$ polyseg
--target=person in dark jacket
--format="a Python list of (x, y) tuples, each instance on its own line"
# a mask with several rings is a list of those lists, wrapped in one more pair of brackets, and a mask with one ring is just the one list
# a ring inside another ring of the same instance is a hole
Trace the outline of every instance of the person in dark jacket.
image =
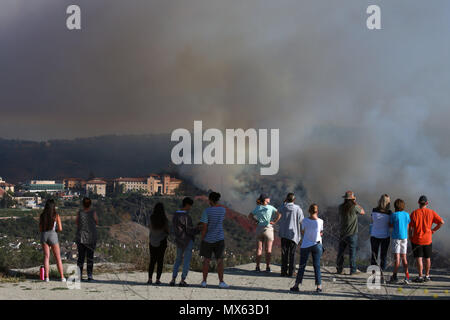
[(82, 274), (85, 257), (87, 257), (87, 269), (88, 281), (93, 281), (94, 252), (97, 240), (97, 232), (98, 218), (96, 212), (91, 208), (92, 200), (86, 197), (82, 200), (83, 209), (79, 210), (76, 220), (77, 227), (76, 240), (78, 251), (78, 259), (77, 264), (79, 269), (80, 279), (82, 278)]
[(174, 213), (172, 224), (177, 250), (177, 254), (173, 269), (172, 280), (169, 284), (174, 287), (181, 263), (183, 260), (183, 269), (181, 279), (179, 286), (187, 286), (186, 279), (189, 270), (192, 254), (192, 250), (195, 238), (195, 237), (200, 231), (199, 227), (194, 227), (189, 212), (193, 204), (193, 200), (187, 196), (182, 202), (182, 208)]

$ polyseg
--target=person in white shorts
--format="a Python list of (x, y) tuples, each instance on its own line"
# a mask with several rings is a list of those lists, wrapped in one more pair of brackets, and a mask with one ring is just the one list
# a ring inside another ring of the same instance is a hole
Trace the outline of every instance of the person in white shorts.
[(391, 214), (390, 219), (390, 226), (393, 228), (392, 233), (392, 244), (393, 242), (392, 250), (394, 255), (395, 263), (393, 273), (389, 283), (398, 283), (397, 273), (400, 265), (400, 258), (402, 261), (405, 272), (405, 278), (404, 282), (407, 284), (410, 284), (409, 277), (407, 255), (408, 233), (408, 228), (410, 221), (410, 217), (408, 213), (404, 211), (405, 206), (405, 202), (401, 199), (397, 199), (394, 203), (395, 212)]

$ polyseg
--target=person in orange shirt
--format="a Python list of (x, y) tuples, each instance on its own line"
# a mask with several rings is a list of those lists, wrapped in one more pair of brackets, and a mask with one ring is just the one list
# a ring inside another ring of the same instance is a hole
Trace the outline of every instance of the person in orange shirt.
[[(411, 213), (410, 234), (409, 234), (411, 241), (414, 259), (416, 259), (419, 275), (414, 281), (419, 283), (426, 282), (431, 280), (430, 275), (432, 248), (432, 234), (439, 230), (444, 223), (443, 219), (434, 211), (431, 209), (427, 208), (428, 204), (428, 200), (426, 196), (422, 195), (419, 199), (419, 209), (417, 209)], [(425, 259), (425, 277), (423, 277), (423, 259)], [(433, 224), (437, 225), (432, 229)]]

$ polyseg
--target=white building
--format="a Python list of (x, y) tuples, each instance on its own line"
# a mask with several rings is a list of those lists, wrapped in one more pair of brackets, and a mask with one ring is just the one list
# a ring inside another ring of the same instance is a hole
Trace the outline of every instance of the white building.
[(135, 178), (121, 178), (115, 179), (114, 184), (115, 191), (116, 190), (124, 192), (141, 191), (148, 195), (160, 194), (165, 195), (174, 195), (176, 190), (182, 182), (181, 180), (171, 177), (167, 174), (159, 175), (155, 174), (151, 174), (147, 177)]
[(105, 195), (106, 197), (106, 187), (107, 183), (104, 181), (99, 179), (94, 179), (86, 182), (86, 194), (90, 194), (91, 193), (100, 195), (104, 197)]
[(8, 191), (14, 192), (14, 185), (6, 182), (1, 176), (0, 178), (0, 188), (7, 192)]

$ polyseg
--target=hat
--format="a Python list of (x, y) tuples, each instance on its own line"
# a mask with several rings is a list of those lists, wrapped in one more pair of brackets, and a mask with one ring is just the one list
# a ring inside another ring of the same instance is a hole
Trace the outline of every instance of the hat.
[(356, 199), (356, 198), (353, 192), (351, 191), (346, 191), (345, 195), (342, 197), (346, 199), (346, 200), (348, 199), (352, 199), (352, 200)]
[(428, 202), (428, 200), (426, 196), (424, 195), (420, 196), (418, 203), (419, 201), (419, 203), (423, 203), (424, 204)]
[(263, 202), (265, 199), (270, 198), (267, 194), (263, 193), (259, 196), (259, 198), (258, 199)]

